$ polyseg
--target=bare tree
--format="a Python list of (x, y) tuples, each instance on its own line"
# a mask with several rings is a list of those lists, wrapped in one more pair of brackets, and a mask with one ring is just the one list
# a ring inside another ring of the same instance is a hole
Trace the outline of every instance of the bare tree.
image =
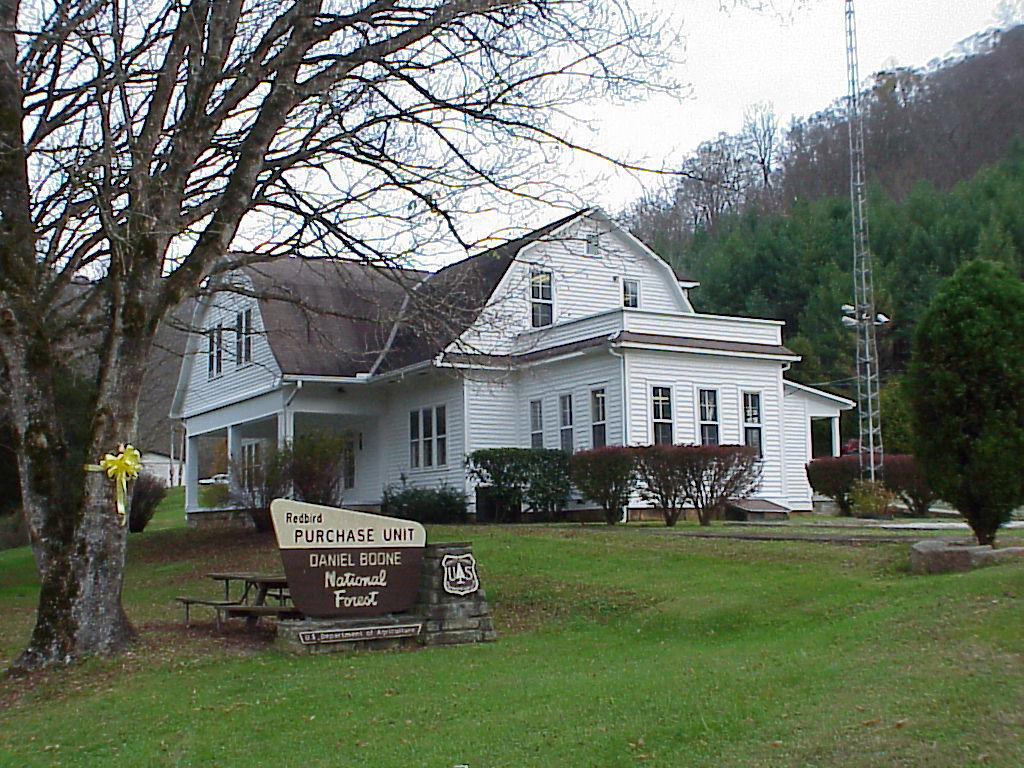
[(745, 108), (741, 136), (747, 150), (750, 160), (760, 172), (762, 188), (771, 188), (771, 180), (780, 150), (780, 138), (778, 121), (771, 102), (761, 102)]
[(313, 247), (371, 264), (392, 265), (440, 234), (458, 239), (457, 216), (474, 194), (545, 196), (550, 190), (531, 170), (559, 150), (573, 148), (554, 127), (558, 107), (581, 99), (639, 92), (658, 81), (659, 34), (654, 26), (616, 0), (0, 0), (0, 354), (6, 370), (24, 511), (42, 584), (34, 633), (18, 663), (30, 667), (123, 648), (134, 633), (121, 605), (126, 531), (112, 511), (108, 479), (73, 462), (52, 397), (59, 363), (77, 354), (96, 354), (96, 392), (87, 450), (94, 458), (133, 438), (145, 364), (157, 327), (173, 308), (215, 276), (248, 261)]

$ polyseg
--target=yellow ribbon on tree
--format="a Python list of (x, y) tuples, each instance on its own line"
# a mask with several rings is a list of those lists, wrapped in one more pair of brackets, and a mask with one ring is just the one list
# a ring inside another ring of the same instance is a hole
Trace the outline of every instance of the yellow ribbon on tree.
[(107, 476), (116, 484), (116, 510), (121, 519), (122, 526), (127, 523), (127, 481), (137, 477), (142, 466), (140, 452), (130, 444), (119, 444), (116, 454), (108, 452), (98, 464), (85, 464), (85, 470), (106, 472)]

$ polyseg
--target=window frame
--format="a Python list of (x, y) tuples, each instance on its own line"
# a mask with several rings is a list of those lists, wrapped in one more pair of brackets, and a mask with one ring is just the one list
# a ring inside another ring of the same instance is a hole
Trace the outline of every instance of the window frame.
[(543, 399), (534, 399), (529, 401), (529, 410), (528, 414), (529, 422), (530, 448), (544, 448), (543, 411)]
[[(674, 423), (673, 394), (672, 387), (668, 385), (651, 385), (649, 389), (651, 412), (651, 445), (665, 444), (673, 445), (675, 437)], [(667, 442), (664, 433), (667, 428)]]
[(206, 332), (208, 345), (207, 350), (208, 372), (208, 381), (220, 377), (223, 373), (223, 360), (224, 344), (223, 333), (224, 327), (222, 322), (216, 325), (210, 326)]
[(409, 465), (412, 470), (428, 471), (448, 467), (447, 442), (447, 407), (445, 403), (409, 410)]
[[(698, 387), (696, 403), (697, 409), (697, 431), (698, 445), (721, 445), (721, 402), (720, 391), (716, 388), (710, 388)], [(706, 418), (704, 398), (705, 393), (712, 395), (713, 418)], [(713, 427), (714, 431), (714, 441), (705, 438)]]
[[(607, 396), (605, 387), (595, 387), (590, 390), (591, 416), (591, 448), (605, 447), (607, 443)], [(597, 436), (600, 428), (600, 441)]]
[(571, 393), (567, 393), (559, 395), (559, 419), (560, 423), (559, 436), (559, 447), (565, 452), (571, 454), (574, 452), (575, 444), (573, 402), (573, 397)]
[[(763, 442), (764, 430), (764, 419), (763, 396), (760, 391), (744, 390), (741, 396), (741, 410), (742, 436), (743, 444), (757, 449), (758, 460), (764, 458)], [(756, 418), (750, 419), (751, 410), (748, 406), (748, 398), (756, 398)], [(750, 435), (756, 431), (756, 443), (750, 442)]]
[[(553, 272), (549, 270), (536, 268), (530, 271), (529, 293), (530, 301), (530, 322), (532, 328), (541, 328), (553, 325), (554, 315), (554, 289)], [(546, 312), (546, 322), (539, 322), (544, 319), (543, 312)], [(546, 277), (546, 284), (543, 282)]]
[[(640, 304), (640, 280), (633, 278), (623, 278), (621, 282), (622, 286), (622, 304), (623, 308), (639, 308)], [(632, 286), (634, 291), (627, 291), (627, 286)], [(631, 298), (634, 303), (628, 303)]]
[(589, 256), (599, 256), (601, 252), (601, 247), (600, 243), (601, 237), (601, 232), (592, 232), (584, 235), (584, 255)]
[(248, 491), (252, 490), (259, 472), (262, 468), (262, 443), (258, 439), (251, 442), (243, 442), (240, 447), (240, 475), (239, 481), (242, 488)]
[(241, 367), (252, 362), (252, 307), (235, 312), (235, 367)]

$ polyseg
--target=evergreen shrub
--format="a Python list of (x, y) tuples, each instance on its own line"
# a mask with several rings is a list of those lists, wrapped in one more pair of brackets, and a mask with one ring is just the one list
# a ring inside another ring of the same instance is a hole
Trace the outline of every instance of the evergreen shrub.
[(164, 483), (159, 479), (147, 473), (142, 473), (134, 480), (130, 504), (128, 526), (129, 532), (136, 533), (142, 532), (153, 516), (158, 506), (166, 495), (167, 489)]
[(384, 491), (380, 514), (410, 520), (426, 524), (460, 524), (467, 521), (467, 498), (463, 491), (447, 486), (439, 488), (419, 488), (407, 485), (404, 480), (400, 486), (388, 486)]

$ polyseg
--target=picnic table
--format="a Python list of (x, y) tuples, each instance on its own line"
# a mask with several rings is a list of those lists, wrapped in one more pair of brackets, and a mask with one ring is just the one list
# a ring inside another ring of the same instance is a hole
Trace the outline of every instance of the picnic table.
[[(213, 600), (188, 596), (181, 596), (175, 599), (184, 606), (186, 625), (190, 620), (190, 606), (195, 605), (204, 605), (214, 608), (218, 630), (224, 618), (245, 617), (248, 626), (255, 626), (261, 616), (274, 616), (278, 618), (298, 618), (302, 615), (291, 603), (287, 578), (282, 574), (276, 574), (245, 571), (241, 572), (213, 572), (205, 574), (206, 578), (224, 583), (224, 599)], [(275, 604), (268, 603), (268, 598), (275, 600)]]

